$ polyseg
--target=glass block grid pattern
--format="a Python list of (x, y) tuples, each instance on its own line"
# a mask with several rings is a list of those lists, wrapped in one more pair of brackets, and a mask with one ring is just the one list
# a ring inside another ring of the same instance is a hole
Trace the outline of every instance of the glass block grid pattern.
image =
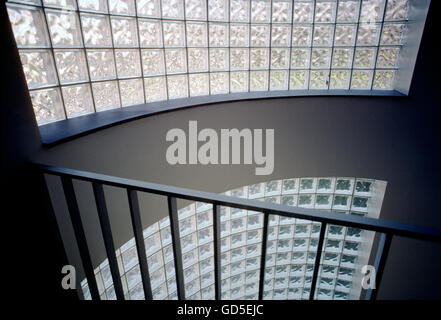
[(408, 4), (406, 0), (158, 0), (8, 0), (8, 10), (37, 119), (39, 125), (101, 111), (161, 100), (238, 92), (278, 90), (312, 90), (316, 89), (335, 90), (341, 89), (392, 90), (399, 63), (400, 49), (405, 44)]
[[(377, 218), (385, 190), (375, 180), (348, 178), (298, 178), (264, 182), (227, 191), (226, 195), (272, 202), (292, 206), (321, 209)], [(270, 215), (265, 268), (264, 299), (309, 299), (312, 276), (321, 224), (305, 220)], [(263, 213), (225, 207), (221, 207), (221, 279), (222, 299), (258, 299), (263, 220)], [(180, 236), (183, 257), (185, 292), (186, 299), (214, 299), (214, 273), (213, 222), (212, 205), (204, 203), (192, 203), (178, 211)], [(366, 236), (369, 231), (333, 225), (327, 227), (315, 299), (352, 299), (359, 297), (360, 289), (354, 286), (354, 277), (359, 270), (358, 260), (369, 255), (373, 237)], [(175, 275), (169, 218), (167, 217), (143, 230), (154, 299), (177, 299)], [(126, 299), (144, 299), (135, 241), (133, 237), (116, 251), (118, 263)], [(95, 271), (98, 286), (102, 299), (116, 299), (107, 258)], [(85, 298), (90, 300), (90, 293), (85, 278), (81, 284)], [(374, 205), (375, 198), (380, 200), (380, 206)], [(361, 245), (367, 248), (362, 252)]]

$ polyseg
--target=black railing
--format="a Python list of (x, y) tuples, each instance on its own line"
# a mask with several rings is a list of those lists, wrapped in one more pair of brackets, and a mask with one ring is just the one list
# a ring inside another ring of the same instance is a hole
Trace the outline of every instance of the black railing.
[(259, 286), (259, 300), (263, 297), (265, 263), (269, 214), (293, 218), (309, 220), (321, 223), (321, 226), (313, 274), (309, 299), (313, 301), (317, 281), (326, 227), (329, 224), (351, 227), (382, 233), (374, 264), (376, 272), (376, 290), (369, 289), (366, 295), (366, 299), (374, 300), (381, 281), (384, 268), (393, 236), (399, 236), (441, 243), (441, 231), (437, 229), (406, 224), (390, 221), (321, 210), (287, 206), (254, 200), (233, 197), (217, 194), (111, 176), (70, 169), (41, 165), (35, 165), (37, 169), (44, 173), (60, 177), (81, 259), (88, 283), (92, 299), (99, 301), (100, 297), (89, 252), (72, 181), (74, 179), (92, 183), (101, 228), (117, 299), (124, 300), (124, 295), (120, 277), (103, 189), (103, 185), (118, 187), (127, 190), (130, 213), (140, 267), (145, 299), (151, 300), (152, 296), (147, 259), (143, 238), (137, 191), (166, 196), (168, 205), (175, 267), (178, 299), (185, 300), (185, 294), (182, 257), (177, 206), (177, 199), (181, 199), (213, 204), (215, 299), (221, 299), (221, 291), (220, 206), (224, 206), (260, 212), (264, 214), (262, 245)]

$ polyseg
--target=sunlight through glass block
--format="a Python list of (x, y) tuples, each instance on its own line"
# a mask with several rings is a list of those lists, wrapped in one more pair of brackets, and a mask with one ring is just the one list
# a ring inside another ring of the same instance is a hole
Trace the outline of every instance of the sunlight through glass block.
[(52, 53), (48, 50), (34, 50), (30, 51), (26, 50), (27, 51), (20, 51), (20, 56), (21, 62), (23, 66), (23, 70), (26, 77), (28, 88), (31, 89), (40, 88), (46, 86), (53, 86), (58, 84)]

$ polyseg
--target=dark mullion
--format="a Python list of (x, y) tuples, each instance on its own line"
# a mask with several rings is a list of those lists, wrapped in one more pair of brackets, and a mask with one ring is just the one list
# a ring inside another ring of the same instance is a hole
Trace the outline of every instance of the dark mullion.
[(215, 299), (220, 301), (222, 296), (221, 291), (221, 229), (220, 210), (220, 206), (213, 204), (213, 223), (214, 245), (214, 261), (215, 283)]
[(178, 299), (181, 300), (185, 300), (185, 293), (184, 280), (183, 269), (182, 252), (180, 238), (179, 226), (179, 222), (177, 208), (177, 202), (176, 198), (168, 196), (167, 198), (168, 202), (168, 207), (170, 220), (170, 224), (172, 240), (174, 259), (174, 264), (176, 276), (177, 291)]
[(314, 268), (312, 280), (311, 285), (309, 300), (314, 300), (314, 296), (317, 282), (318, 275), (321, 259), (322, 251), (324, 240), (327, 224), (326, 222), (322, 222), (320, 232), (319, 241), (318, 243), (316, 255)]
[(108, 259), (114, 287), (116, 295), (118, 300), (124, 300), (124, 294), (118, 266), (110, 223), (104, 194), (103, 185), (99, 183), (92, 183), (95, 200), (98, 214), (103, 237), (106, 252)]
[(129, 206), (134, 236), (135, 237), (137, 253), (139, 261), (142, 281), (144, 291), (145, 299), (148, 300), (152, 300), (153, 298), (151, 286), (150, 279), (148, 264), (146, 256), (146, 252), (143, 235), (142, 224), (140, 213), (139, 203), (137, 193), (137, 191), (132, 189), (127, 189), (127, 193), (129, 202)]
[(79, 251), (86, 276), (91, 296), (93, 300), (100, 300), (100, 297), (94, 272), (93, 267), (92, 261), (90, 255), (84, 230), (82, 223), (78, 206), (72, 181), (72, 179), (66, 176), (62, 176), (61, 180), (64, 193), (74, 232)]
[(261, 253), (260, 270), (259, 286), (258, 299), (262, 301), (263, 298), (265, 271), (266, 255), (267, 251), (268, 229), (269, 217), (269, 213), (265, 212), (264, 213), (264, 218), (262, 236), (262, 249)]
[(392, 234), (388, 233), (382, 233), (378, 247), (376, 256), (374, 264), (374, 269), (376, 273), (376, 278), (375, 276), (376, 284), (375, 290), (370, 287), (366, 295), (365, 300), (376, 300), (384, 269), (386, 261), (390, 248), (392, 240)]

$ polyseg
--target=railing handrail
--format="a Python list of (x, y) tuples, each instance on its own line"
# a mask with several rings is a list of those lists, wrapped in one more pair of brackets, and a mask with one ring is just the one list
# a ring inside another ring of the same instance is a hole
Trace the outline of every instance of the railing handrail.
[(98, 183), (102, 183), (106, 185), (166, 196), (181, 199), (210, 203), (214, 206), (225, 206), (261, 212), (265, 214), (275, 214), (287, 217), (302, 219), (357, 228), (411, 238), (415, 239), (431, 241), (441, 243), (441, 230), (435, 228), (419, 226), (382, 219), (377, 219), (368, 217), (351, 215), (319, 209), (315, 209), (298, 207), (288, 206), (255, 200), (235, 197), (190, 189), (113, 176), (85, 171), (58, 167), (40, 164), (34, 164), (35, 167), (45, 173), (68, 177), (80, 180)]

